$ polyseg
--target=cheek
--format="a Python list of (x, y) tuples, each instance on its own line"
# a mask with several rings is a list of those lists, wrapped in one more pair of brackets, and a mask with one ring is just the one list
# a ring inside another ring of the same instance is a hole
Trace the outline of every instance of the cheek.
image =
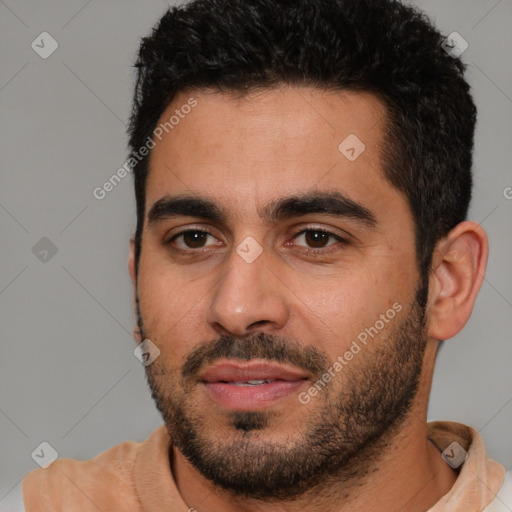
[(293, 307), (297, 316), (297, 329), (301, 332), (308, 331), (307, 335), (315, 346), (326, 353), (333, 360), (347, 351), (354, 340), (367, 338), (372, 340), (374, 345), (385, 339), (390, 329), (395, 326), (397, 319), (403, 318), (399, 311), (405, 311), (412, 300), (411, 291), (414, 287), (416, 277), (410, 265), (405, 270), (390, 261), (381, 260), (378, 268), (353, 270), (329, 276), (324, 276), (321, 280), (317, 278), (297, 281), (293, 292), (298, 299)]
[(141, 313), (146, 336), (157, 344), (161, 352), (162, 361), (169, 361), (170, 366), (175, 366), (177, 361), (181, 361), (186, 354), (200, 342), (208, 341), (198, 337), (202, 326), (204, 333), (205, 312), (203, 295), (197, 286), (177, 286), (177, 280), (167, 273), (161, 272), (148, 272), (141, 268), (138, 281), (138, 289)]

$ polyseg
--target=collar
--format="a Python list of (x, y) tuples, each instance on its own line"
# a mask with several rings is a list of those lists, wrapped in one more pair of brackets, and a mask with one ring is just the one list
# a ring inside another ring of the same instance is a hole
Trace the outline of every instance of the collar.
[[(506, 471), (504, 467), (486, 456), (483, 440), (477, 430), (459, 423), (435, 421), (427, 424), (427, 436), (442, 452), (455, 440), (468, 454), (467, 459), (459, 469), (459, 475), (451, 490), (438, 501), (428, 512), (480, 512), (494, 499), (504, 480)], [(171, 440), (165, 426), (164, 424), (153, 432), (145, 443), (141, 444), (138, 450), (134, 470), (135, 487), (144, 512), (160, 512), (165, 509), (172, 510), (187, 510), (187, 506), (180, 495), (171, 471), (169, 457), (171, 445)]]

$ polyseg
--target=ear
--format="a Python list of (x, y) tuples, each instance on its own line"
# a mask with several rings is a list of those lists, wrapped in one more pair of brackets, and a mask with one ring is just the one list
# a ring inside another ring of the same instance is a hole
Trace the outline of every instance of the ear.
[(135, 241), (133, 235), (130, 239), (130, 249), (128, 263), (128, 270), (131, 278), (132, 284), (135, 289), (136, 285), (136, 281), (135, 262)]
[[(135, 267), (135, 246), (134, 237), (131, 237), (130, 242), (130, 249), (128, 261), (128, 269), (132, 283), (133, 291), (133, 303), (135, 318), (137, 318), (136, 300), (137, 286), (137, 281)], [(139, 343), (143, 340), (139, 329), (137, 323), (134, 328), (133, 335), (136, 342)]]
[(470, 317), (477, 295), (483, 281), (488, 257), (488, 241), (484, 230), (479, 224), (469, 221), (464, 221), (456, 226), (449, 234), (438, 243), (434, 252), (432, 269), (430, 278), (428, 335), (436, 340), (444, 340), (452, 337), (462, 329)]

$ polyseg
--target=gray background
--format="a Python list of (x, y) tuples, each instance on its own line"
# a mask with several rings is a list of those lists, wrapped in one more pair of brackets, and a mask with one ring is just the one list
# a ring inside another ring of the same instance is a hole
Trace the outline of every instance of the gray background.
[[(112, 0), (35, 1), (0, 0), (1, 102), (0, 128), (2, 185), (0, 193), (0, 217), (2, 228), (0, 283), (2, 330), (0, 405), (0, 511), (17, 510), (22, 477), (37, 466), (30, 455), (42, 440), (50, 443), (62, 457), (85, 459), (125, 440), (143, 441), (161, 422), (146, 387), (142, 364), (134, 357), (132, 293), (127, 270), (128, 241), (136, 222), (130, 175), (101, 201), (93, 198), (93, 189), (103, 184), (126, 161), (125, 123), (129, 115), (134, 74), (131, 67), (140, 41), (166, 9), (167, 2)], [(428, 419), (454, 420), (469, 424), (481, 431), (491, 456), (512, 468), (512, 348), (510, 333), (512, 329), (512, 200), (506, 198), (503, 191), (512, 185), (510, 166), (512, 159), (512, 69), (509, 61), (512, 48), (512, 0), (462, 0), (447, 2), (440, 0), (415, 2), (434, 17), (444, 34), (457, 30), (470, 44), (463, 57), (470, 66), (468, 75), (479, 110), (475, 157), (475, 189), (470, 218), (481, 223), (490, 237), (491, 251), (487, 275), (471, 320), (462, 333), (445, 343), (438, 357)], [(48, 59), (42, 59), (30, 46), (42, 31), (48, 31), (60, 46)], [(31, 249), (44, 236), (51, 240), (58, 252), (43, 263)]]

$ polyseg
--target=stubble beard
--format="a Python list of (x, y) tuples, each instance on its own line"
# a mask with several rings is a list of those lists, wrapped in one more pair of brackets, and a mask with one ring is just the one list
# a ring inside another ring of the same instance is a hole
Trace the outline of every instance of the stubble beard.
[[(291, 432), (285, 442), (272, 440), (272, 432), (287, 422), (270, 410), (228, 413), (223, 424), (214, 424), (194, 402), (194, 391), (198, 383), (193, 377), (205, 363), (224, 357), (246, 360), (257, 357), (302, 366), (318, 377), (325, 373), (330, 365), (327, 356), (311, 346), (306, 348), (288, 340), (262, 333), (245, 339), (223, 336), (199, 348), (187, 357), (181, 373), (169, 372), (155, 362), (146, 368), (146, 376), (155, 403), (162, 416), (174, 446), (200, 473), (214, 484), (236, 496), (265, 501), (297, 499), (306, 495), (315, 496), (334, 484), (339, 487), (364, 477), (372, 468), (407, 416), (418, 390), (426, 342), (424, 310), (416, 301), (402, 314), (402, 319), (398, 318), (365, 347), (354, 358), (310, 404), (302, 405), (297, 399), (297, 408), (303, 416), (300, 432)], [(144, 333), (140, 312), (138, 321), (140, 332)]]

